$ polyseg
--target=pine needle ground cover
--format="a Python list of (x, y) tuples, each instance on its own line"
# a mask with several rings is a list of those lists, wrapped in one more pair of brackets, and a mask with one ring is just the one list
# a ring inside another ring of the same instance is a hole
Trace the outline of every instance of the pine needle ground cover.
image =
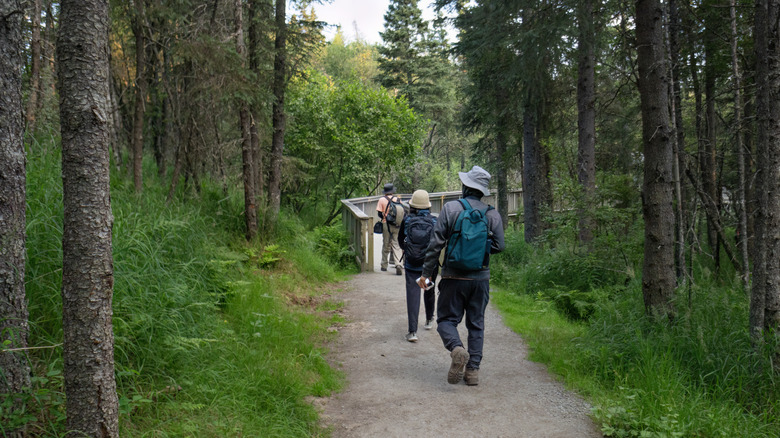
[(780, 426), (780, 385), (767, 359), (753, 350), (747, 333), (748, 299), (740, 287), (736, 275), (724, 271), (718, 280), (703, 261), (697, 262), (695, 284), (689, 291), (681, 290), (675, 303), (678, 313), (677, 319), (672, 325), (651, 323), (644, 315), (640, 275), (631, 261), (631, 248), (625, 248), (629, 263), (611, 263), (607, 257), (594, 262), (591, 254), (573, 252), (569, 249), (534, 248), (523, 241), (522, 231), (508, 231), (506, 253), (494, 259), (493, 271), (496, 288), (491, 295), (507, 324), (521, 335), (531, 348), (530, 359), (549, 365), (550, 370), (561, 377), (569, 387), (582, 393), (593, 405), (592, 416), (607, 437), (776, 437)]
[[(340, 323), (338, 305), (328, 300), (335, 281), (343, 279), (346, 255), (336, 250), (342, 237), (333, 227), (309, 231), (295, 218), (283, 216), (274, 235), (249, 245), (242, 240), (241, 197), (205, 183), (198, 194), (191, 188), (183, 188), (170, 204), (165, 204), (166, 187), (157, 181), (152, 166), (147, 166), (144, 195), (134, 195), (132, 184), (120, 175), (112, 179), (113, 236), (115, 279), (114, 304), (115, 359), (120, 402), (121, 436), (136, 437), (194, 436), (205, 437), (244, 436), (292, 437), (328, 435), (317, 425), (317, 414), (306, 398), (327, 395), (340, 387), (343, 377), (326, 363), (324, 345), (332, 334), (327, 328)], [(28, 243), (27, 294), (30, 305), (31, 346), (48, 347), (32, 353), (34, 387), (25, 412), (16, 414), (14, 420), (25, 424), (31, 436), (62, 436), (64, 432), (64, 397), (62, 384), (61, 269), (62, 205), (58, 150), (50, 144), (40, 144), (28, 152)]]

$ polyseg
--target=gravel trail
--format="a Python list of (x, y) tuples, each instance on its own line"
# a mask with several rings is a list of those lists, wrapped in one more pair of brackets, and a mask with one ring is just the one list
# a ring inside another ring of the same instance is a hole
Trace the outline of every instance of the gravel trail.
[[(332, 428), (334, 438), (357, 437), (408, 437), (412, 436), (558, 438), (603, 436), (588, 416), (590, 407), (581, 398), (566, 390), (548, 374), (544, 366), (527, 360), (527, 348), (520, 336), (508, 329), (492, 304), (488, 306), (483, 359), (479, 386), (452, 385), (445, 382), (450, 359), (435, 329), (423, 330), (424, 313), (423, 309), (417, 343), (406, 342), (406, 309), (403, 276), (396, 276), (392, 269), (382, 272), (360, 273), (346, 283), (346, 290), (340, 294), (347, 323), (332, 346), (330, 360), (346, 373), (348, 383), (343, 392), (314, 402), (320, 407), (323, 424)], [(464, 328), (460, 336), (466, 341)]]

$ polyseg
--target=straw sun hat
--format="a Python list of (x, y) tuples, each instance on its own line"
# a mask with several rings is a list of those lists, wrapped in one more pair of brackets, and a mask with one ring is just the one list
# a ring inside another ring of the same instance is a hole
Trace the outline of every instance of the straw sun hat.
[(411, 199), (409, 203), (410, 207), (418, 209), (427, 209), (431, 207), (431, 205), (428, 192), (424, 190), (416, 190), (413, 194)]

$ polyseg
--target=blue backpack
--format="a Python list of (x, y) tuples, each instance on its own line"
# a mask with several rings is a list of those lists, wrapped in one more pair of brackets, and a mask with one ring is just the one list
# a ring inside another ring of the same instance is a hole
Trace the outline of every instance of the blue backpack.
[(488, 221), (487, 214), (493, 207), (489, 206), (484, 210), (474, 210), (467, 200), (459, 199), (464, 209), (457, 217), (448, 241), (444, 263), (446, 267), (458, 270), (469, 271), (481, 270), (488, 267), (491, 242), (491, 234)]

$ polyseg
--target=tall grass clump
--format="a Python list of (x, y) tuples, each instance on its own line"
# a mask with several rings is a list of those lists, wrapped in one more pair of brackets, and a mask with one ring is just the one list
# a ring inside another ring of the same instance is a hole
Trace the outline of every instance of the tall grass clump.
[(272, 258), (247, 254), (241, 262), (226, 264), (226, 268), (234, 272), (234, 281), (230, 282), (226, 301), (211, 337), (190, 351), (172, 390), (161, 393), (161, 402), (140, 407), (134, 416), (129, 436), (144, 436), (132, 429), (150, 432), (157, 436), (267, 436), (280, 437), (323, 436), (327, 433), (317, 425), (317, 413), (307, 398), (327, 395), (341, 386), (342, 376), (325, 361), (326, 350), (321, 347), (334, 334), (326, 328), (342, 322), (328, 298), (329, 287), (305, 268), (321, 269), (335, 279), (337, 274), (311, 252), (305, 258), (300, 248), (281, 245), (261, 251), (274, 253), (273, 262), (265, 263)]
[[(170, 203), (166, 202), (167, 187), (158, 180), (150, 161), (145, 163), (145, 187), (139, 196), (126, 175), (112, 171), (111, 188), (113, 216), (115, 362), (120, 402), (120, 425), (123, 436), (316, 436), (324, 433), (317, 425), (317, 414), (305, 398), (325, 395), (340, 385), (341, 376), (325, 362), (323, 344), (330, 334), (327, 328), (340, 321), (330, 300), (330, 283), (343, 279), (337, 231), (311, 232), (292, 216), (283, 213), (274, 233), (249, 244), (243, 238), (241, 191), (205, 180), (199, 188), (181, 186)], [(32, 145), (28, 151), (27, 269), (26, 290), (29, 303), (32, 347), (49, 347), (32, 352), (34, 390), (29, 404), (28, 431), (43, 436), (61, 436), (64, 432), (64, 407), (61, 340), (62, 192), (59, 148), (55, 137), (45, 143)]]
[[(638, 257), (632, 256), (640, 246), (627, 238), (623, 251), (634, 264), (622, 263), (620, 257), (593, 262), (591, 253), (547, 245), (538, 247), (527, 245), (509, 231), (507, 255), (496, 257), (496, 279), (502, 291), (493, 294), (508, 323), (523, 334), (532, 347), (532, 358), (549, 364), (551, 369), (592, 400), (594, 418), (601, 426), (605, 436), (628, 437), (776, 437), (780, 426), (780, 385), (767, 358), (752, 349), (748, 332), (749, 301), (729, 267), (722, 265), (719, 277), (704, 258), (698, 259), (693, 286), (688, 290), (679, 290), (675, 302), (677, 317), (671, 324), (652, 321), (645, 316)], [(576, 298), (588, 303), (561, 302), (560, 294), (571, 296), (576, 291)], [(571, 311), (586, 306), (589, 312)]]
[(516, 230), (508, 230), (505, 237), (506, 250), (494, 258), (491, 269), (493, 280), (517, 292), (530, 293), (551, 300), (564, 314), (573, 319), (587, 319), (595, 310), (598, 302), (621, 292), (634, 276), (634, 265), (628, 258), (616, 257), (609, 251), (573, 251), (571, 247), (543, 245), (539, 249), (525, 242), (522, 229)]

